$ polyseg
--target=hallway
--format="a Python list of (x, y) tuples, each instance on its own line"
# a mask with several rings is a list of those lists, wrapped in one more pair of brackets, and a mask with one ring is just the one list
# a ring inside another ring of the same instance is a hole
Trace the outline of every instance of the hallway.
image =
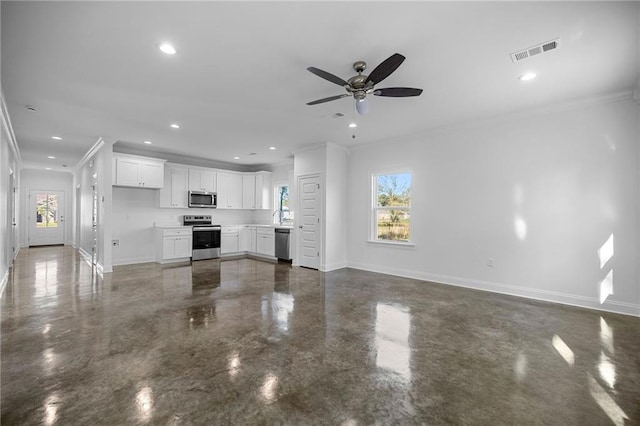
[(113, 274), (98, 276), (70, 246), (21, 249), (1, 301), (1, 424), (324, 424), (352, 425), (373, 424), (640, 424), (640, 319), (350, 269), (324, 273), (283, 263), (275, 264), (248, 259), (203, 261), (174, 265), (143, 264), (115, 267)]

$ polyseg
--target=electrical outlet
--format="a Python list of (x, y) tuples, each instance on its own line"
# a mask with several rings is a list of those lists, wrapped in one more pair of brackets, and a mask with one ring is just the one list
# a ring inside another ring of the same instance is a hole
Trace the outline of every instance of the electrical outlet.
[(113, 247), (117, 247), (120, 246), (120, 241), (119, 239), (116, 239), (112, 240), (112, 245)]
[(493, 258), (488, 258), (487, 261), (487, 267), (494, 267), (494, 265), (495, 259)]

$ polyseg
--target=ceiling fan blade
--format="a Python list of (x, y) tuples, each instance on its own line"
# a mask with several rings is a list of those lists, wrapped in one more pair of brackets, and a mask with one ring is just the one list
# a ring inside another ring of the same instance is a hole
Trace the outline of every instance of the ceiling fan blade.
[(374, 90), (373, 94), (377, 96), (396, 97), (403, 97), (420, 96), (424, 89), (411, 88), (403, 87), (393, 87), (391, 88), (386, 88), (378, 89)]
[(386, 78), (398, 68), (402, 63), (405, 59), (405, 57), (399, 53), (395, 53), (388, 58), (380, 64), (371, 72), (366, 81), (366, 83), (371, 82), (375, 84), (379, 83)]
[(338, 95), (320, 99), (313, 101), (307, 103), (306, 105), (314, 105), (331, 101), (346, 97), (351, 96), (350, 94), (341, 94), (343, 95)]
[(317, 68), (313, 67), (308, 67), (307, 70), (316, 75), (335, 84), (342, 86), (348, 86), (348, 83), (344, 80), (332, 74)]

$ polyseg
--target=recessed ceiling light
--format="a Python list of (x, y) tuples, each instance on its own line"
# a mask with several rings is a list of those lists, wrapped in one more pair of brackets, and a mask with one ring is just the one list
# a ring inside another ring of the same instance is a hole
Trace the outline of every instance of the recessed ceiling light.
[(62, 140), (62, 138), (58, 136), (52, 136), (51, 139), (56, 140)]
[(172, 124), (171, 123), (170, 127), (175, 129), (179, 129), (180, 127), (180, 125), (178, 124), (174, 124), (176, 123)]
[(233, 157), (235, 160), (239, 160), (241, 158), (238, 156)]
[(276, 147), (272, 146), (268, 148), (271, 150), (276, 150)]
[(152, 145), (152, 142), (147, 140), (146, 140), (142, 143), (150, 145), (151, 143)]
[(51, 170), (51, 167), (46, 167), (45, 170)]
[(349, 124), (349, 127), (352, 128), (356, 128), (357, 126), (358, 125), (354, 122), (353, 122)]
[(531, 72), (524, 74), (519, 77), (519, 80), (524, 81), (528, 81), (532, 80), (536, 78), (536, 74), (532, 72)]
[(171, 44), (167, 43), (164, 43), (159, 47), (162, 52), (169, 55), (173, 55), (176, 54), (176, 50)]
[(57, 157), (53, 156), (48, 156), (49, 159), (54, 159)]

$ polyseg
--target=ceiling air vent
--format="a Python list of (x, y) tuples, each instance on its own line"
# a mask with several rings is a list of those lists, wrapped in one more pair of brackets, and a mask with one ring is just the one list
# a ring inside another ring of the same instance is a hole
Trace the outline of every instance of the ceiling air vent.
[(553, 40), (545, 42), (511, 54), (511, 58), (514, 63), (521, 61), (530, 57), (534, 56), (554, 50), (560, 47), (560, 39), (558, 38)]

